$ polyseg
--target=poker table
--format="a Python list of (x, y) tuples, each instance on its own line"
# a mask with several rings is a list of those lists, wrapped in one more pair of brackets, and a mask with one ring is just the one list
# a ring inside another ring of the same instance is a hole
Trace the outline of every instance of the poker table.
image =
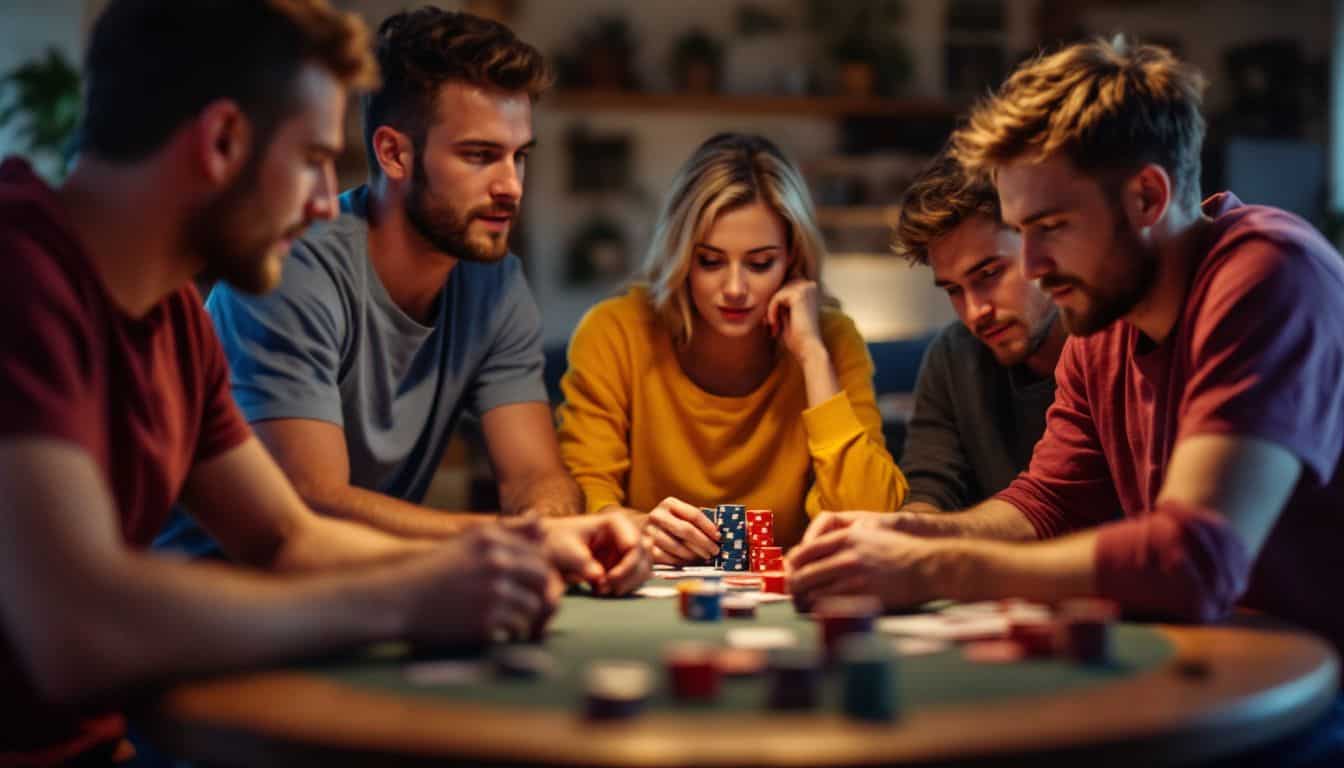
[[(690, 766), (824, 766), (894, 764), (1075, 764), (1180, 765), (1233, 754), (1303, 729), (1330, 706), (1338, 686), (1338, 660), (1327, 644), (1309, 634), (1243, 616), (1227, 625), (1189, 627), (1120, 623), (1113, 628), (1113, 659), (1102, 666), (1051, 658), (1000, 664), (971, 663), (955, 646), (934, 654), (898, 657), (893, 671), (900, 713), (891, 723), (867, 723), (847, 718), (840, 707), (837, 673), (826, 674), (821, 705), (806, 713), (769, 710), (764, 676), (725, 679), (720, 697), (710, 704), (687, 704), (672, 697), (662, 673), (661, 653), (671, 640), (723, 641), (729, 629), (777, 626), (793, 630), (801, 647), (818, 645), (817, 626), (788, 602), (761, 605), (755, 618), (692, 623), (680, 617), (676, 598), (600, 598), (574, 593), (566, 597), (542, 644), (556, 662), (550, 673), (536, 679), (502, 679), (469, 654), (440, 665), (479, 673), (431, 685), (407, 673), (441, 657), (388, 644), (350, 655), (175, 685), (155, 696), (137, 716), (137, 725), (160, 749), (208, 765), (384, 765), (396, 763), (499, 765)], [(628, 720), (594, 721), (584, 717), (584, 669), (597, 659), (644, 660), (654, 667), (655, 687), (642, 713)]]

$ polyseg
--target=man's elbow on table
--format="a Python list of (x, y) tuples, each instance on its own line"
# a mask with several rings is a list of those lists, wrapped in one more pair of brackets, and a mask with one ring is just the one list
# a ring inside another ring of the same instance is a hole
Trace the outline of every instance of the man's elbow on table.
[(1247, 547), (1232, 525), (1217, 512), (1166, 500), (1149, 515), (1106, 526), (1098, 535), (1096, 555), (1096, 580), (1100, 595), (1118, 601), (1126, 610), (1184, 621), (1203, 622), (1215, 621), (1226, 615), (1246, 590), (1252, 563)]

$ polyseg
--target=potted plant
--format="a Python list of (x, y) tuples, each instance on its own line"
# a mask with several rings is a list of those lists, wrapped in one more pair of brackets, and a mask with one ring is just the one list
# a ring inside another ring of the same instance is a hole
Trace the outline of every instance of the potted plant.
[(862, 97), (877, 95), (892, 96), (909, 78), (911, 68), (910, 57), (900, 33), (899, 25), (904, 17), (904, 8), (900, 0), (849, 0), (845, 2), (829, 2), (825, 0), (811, 0), (809, 7), (810, 26), (818, 32), (828, 58), (836, 70), (836, 89), (845, 96)]
[[(17, 139), (22, 143), (22, 151), (36, 159), (59, 161), (67, 151), (77, 125), (80, 107), (80, 75), (57, 48), (51, 48), (42, 56), (24, 63), (0, 78), (0, 128), (18, 123)], [(62, 175), (58, 166), (54, 175)]]

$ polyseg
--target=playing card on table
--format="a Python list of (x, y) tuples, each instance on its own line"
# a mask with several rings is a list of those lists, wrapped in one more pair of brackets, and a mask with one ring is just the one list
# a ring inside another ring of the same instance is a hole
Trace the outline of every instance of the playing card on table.
[(775, 648), (791, 647), (797, 645), (797, 637), (791, 630), (779, 627), (760, 627), (729, 630), (726, 637), (727, 644), (731, 647), (764, 650)]
[(880, 632), (896, 635), (959, 641), (1004, 637), (1009, 627), (1008, 617), (1001, 615), (974, 615), (964, 616), (941, 614), (920, 614), (920, 615), (884, 617), (878, 620), (877, 628)]

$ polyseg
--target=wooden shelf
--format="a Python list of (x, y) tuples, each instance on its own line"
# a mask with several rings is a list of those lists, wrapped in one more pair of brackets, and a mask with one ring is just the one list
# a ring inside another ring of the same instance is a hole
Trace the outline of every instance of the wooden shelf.
[(824, 227), (851, 228), (892, 228), (899, 221), (900, 205), (871, 205), (869, 206), (818, 206), (816, 211), (819, 224)]
[(708, 112), (771, 115), (811, 115), (827, 117), (870, 116), (915, 119), (954, 119), (961, 110), (957, 104), (935, 99), (896, 99), (874, 98), (744, 95), (569, 90), (556, 92), (542, 98), (543, 107), (571, 110), (659, 112)]

